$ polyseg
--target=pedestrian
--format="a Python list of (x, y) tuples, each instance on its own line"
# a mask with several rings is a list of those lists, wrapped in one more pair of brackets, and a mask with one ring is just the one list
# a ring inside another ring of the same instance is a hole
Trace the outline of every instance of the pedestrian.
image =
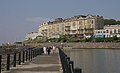
[(47, 50), (45, 46), (43, 48), (44, 54), (47, 54)]
[(49, 55), (51, 51), (51, 47), (48, 47), (47, 52), (48, 52), (48, 56)]
[(54, 45), (52, 49), (53, 53), (54, 54), (55, 54), (56, 48)]

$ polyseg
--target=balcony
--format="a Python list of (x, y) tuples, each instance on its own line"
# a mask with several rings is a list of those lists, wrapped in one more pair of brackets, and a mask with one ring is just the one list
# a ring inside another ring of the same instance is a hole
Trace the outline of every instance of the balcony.
[(77, 30), (77, 26), (72, 26), (71, 25), (70, 30)]
[(65, 31), (70, 31), (70, 26), (65, 26)]

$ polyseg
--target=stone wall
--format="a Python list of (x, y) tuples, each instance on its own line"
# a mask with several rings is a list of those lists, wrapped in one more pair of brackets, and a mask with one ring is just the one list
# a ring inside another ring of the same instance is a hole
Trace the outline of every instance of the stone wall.
[(45, 46), (54, 46), (52, 45), (57, 46), (67, 48), (67, 47), (75, 49), (78, 48), (83, 48), (81, 49), (86, 48), (107, 48), (111, 49), (112, 48), (117, 48), (115, 49), (119, 48), (120, 50), (120, 43), (40, 43), (38, 44), (33, 44), (37, 46), (38, 46), (38, 45), (42, 47)]

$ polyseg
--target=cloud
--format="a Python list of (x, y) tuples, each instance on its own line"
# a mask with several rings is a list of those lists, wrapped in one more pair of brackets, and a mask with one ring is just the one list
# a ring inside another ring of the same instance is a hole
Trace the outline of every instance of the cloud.
[(51, 18), (39, 17), (28, 17), (30, 18), (26, 18), (26, 21), (37, 23), (43, 23), (44, 22), (53, 21), (53, 19)]

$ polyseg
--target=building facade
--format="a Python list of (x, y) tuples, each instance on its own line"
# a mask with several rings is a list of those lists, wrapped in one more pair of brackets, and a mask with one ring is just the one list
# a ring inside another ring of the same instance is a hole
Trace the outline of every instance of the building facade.
[(104, 30), (106, 31), (105, 37), (112, 37), (117, 36), (115, 37), (120, 37), (120, 25), (106, 25), (108, 26), (104, 26)]
[(36, 38), (38, 36), (38, 32), (33, 32), (26, 34), (26, 36), (25, 40), (27, 40), (32, 39), (32, 40)]
[(99, 38), (104, 38), (106, 33), (107, 32), (103, 29), (98, 29), (100, 30), (95, 30), (94, 33), (94, 37), (96, 38), (101, 37)]
[(103, 20), (103, 16), (100, 16), (96, 15), (98, 16), (88, 15), (84, 16), (86, 15), (78, 15), (80, 16), (76, 16), (69, 18), (65, 19), (59, 18), (55, 19), (55, 21), (51, 21), (43, 23), (39, 26), (38, 32), (41, 36), (45, 36), (49, 38), (58, 38), (62, 35), (73, 35), (81, 37), (88, 37), (94, 34), (94, 30), (99, 29), (103, 29), (104, 24)]
[(119, 37), (120, 37), (120, 25), (108, 25), (103, 27), (105, 28), (100, 30), (95, 30), (94, 33), (95, 37), (100, 37), (101, 35), (105, 37), (105, 38), (110, 37), (116, 37), (114, 36)]

